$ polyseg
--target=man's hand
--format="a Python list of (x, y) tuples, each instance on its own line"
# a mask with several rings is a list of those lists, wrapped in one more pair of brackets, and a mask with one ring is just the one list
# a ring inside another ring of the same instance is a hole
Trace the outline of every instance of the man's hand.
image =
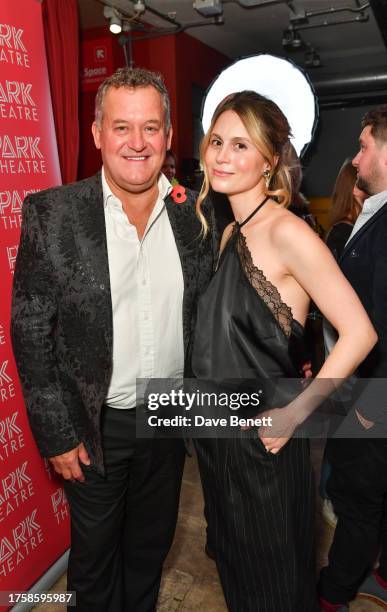
[(273, 409), (259, 415), (260, 418), (265, 417), (271, 417), (272, 421), (272, 426), (267, 426), (259, 427), (258, 434), (267, 451), (273, 454), (278, 453), (281, 449), (289, 440), (292, 436), (297, 426), (297, 424), (290, 410), (286, 408), (281, 408), (279, 409)]
[(80, 462), (86, 465), (90, 465), (90, 460), (84, 444), (82, 443), (75, 448), (61, 455), (49, 458), (49, 460), (52, 464), (56, 473), (60, 474), (65, 480), (76, 480), (80, 482), (85, 482), (85, 477), (81, 468)]
[(357, 417), (362, 426), (367, 430), (374, 426), (375, 423), (366, 419), (360, 414), (358, 410), (355, 410)]

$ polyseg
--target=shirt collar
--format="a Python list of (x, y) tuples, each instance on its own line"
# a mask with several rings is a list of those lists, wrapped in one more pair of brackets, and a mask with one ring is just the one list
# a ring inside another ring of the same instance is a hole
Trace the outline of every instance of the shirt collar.
[[(168, 195), (169, 195), (173, 188), (171, 184), (168, 180), (163, 173), (160, 172), (158, 183), (158, 187), (159, 193), (156, 204), (155, 208), (159, 209)], [(103, 199), (104, 209), (108, 204), (109, 200), (116, 201), (120, 202), (119, 198), (113, 194), (107, 182), (105, 175), (104, 169), (102, 166), (101, 174), (103, 195)]]
[(363, 214), (369, 214), (373, 215), (384, 205), (387, 200), (387, 189), (377, 194), (373, 195), (365, 200), (362, 211)]

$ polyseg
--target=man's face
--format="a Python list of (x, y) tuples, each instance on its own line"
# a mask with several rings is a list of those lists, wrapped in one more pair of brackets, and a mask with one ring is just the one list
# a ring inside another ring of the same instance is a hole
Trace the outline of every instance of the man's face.
[(172, 130), (165, 131), (165, 114), (161, 95), (154, 87), (149, 86), (133, 89), (123, 87), (107, 89), (103, 103), (103, 118), (99, 126), (94, 122), (92, 128), (95, 145), (101, 152), (106, 179), (112, 191), (124, 191), (128, 193), (142, 193), (154, 187), (157, 183), (167, 148), (171, 145)]
[(365, 192), (369, 195), (373, 195), (379, 193), (387, 188), (387, 143), (375, 139), (371, 133), (371, 126), (366, 126), (363, 130), (359, 138), (360, 148), (359, 152), (352, 161), (353, 166), (357, 169), (357, 179), (356, 184), (359, 189)]

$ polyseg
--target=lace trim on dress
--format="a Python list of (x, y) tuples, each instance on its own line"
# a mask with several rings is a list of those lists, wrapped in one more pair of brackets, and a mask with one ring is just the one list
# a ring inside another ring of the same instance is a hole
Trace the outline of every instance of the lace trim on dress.
[(254, 263), (244, 235), (240, 231), (237, 242), (237, 248), (242, 268), (243, 269), (250, 284), (256, 291), (260, 297), (269, 308), (280, 326), (286, 337), (290, 337), (293, 317), (291, 308), (282, 301), (279, 291), (270, 281), (268, 281), (262, 271), (256, 267)]

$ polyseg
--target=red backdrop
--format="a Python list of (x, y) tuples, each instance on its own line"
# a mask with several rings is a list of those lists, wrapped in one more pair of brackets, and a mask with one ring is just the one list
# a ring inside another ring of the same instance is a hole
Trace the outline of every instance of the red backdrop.
[(14, 591), (27, 590), (66, 549), (69, 543), (68, 507), (60, 485), (53, 475), (47, 463), (40, 458), (30, 432), (10, 343), (9, 326), (12, 280), (19, 239), (22, 202), (26, 194), (61, 183), (51, 104), (45, 52), (40, 3), (36, 0), (1, 0), (0, 9), (0, 256), (1, 276), (0, 327), (0, 591)]

